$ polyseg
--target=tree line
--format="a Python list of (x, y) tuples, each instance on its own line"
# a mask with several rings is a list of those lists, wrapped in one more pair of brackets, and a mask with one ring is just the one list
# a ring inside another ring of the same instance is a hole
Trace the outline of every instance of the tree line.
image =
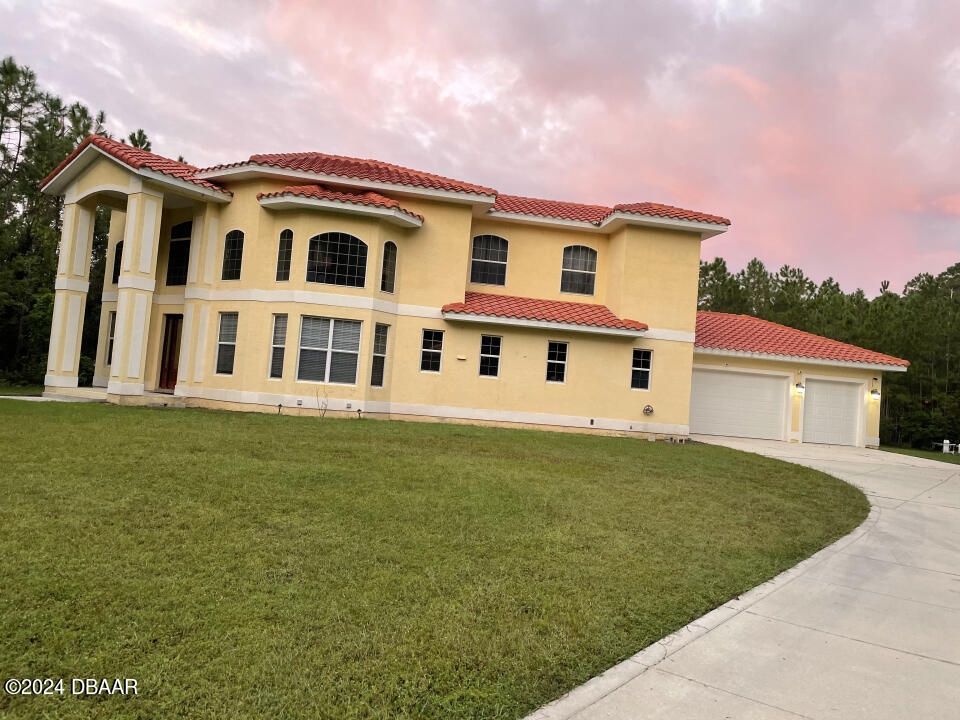
[(956, 443), (960, 438), (960, 262), (935, 275), (922, 273), (910, 280), (899, 294), (891, 290), (888, 280), (880, 282), (878, 296), (869, 299), (862, 289), (846, 294), (832, 277), (817, 285), (801, 269), (783, 265), (777, 272), (768, 270), (756, 257), (737, 273), (731, 273), (722, 257), (700, 263), (699, 309), (750, 315), (908, 360), (912, 364), (907, 373), (884, 373), (881, 404), (880, 443), (926, 448), (947, 438)]
[[(59, 97), (40, 88), (35, 73), (8, 56), (0, 64), (0, 381), (41, 383), (46, 370), (46, 359), (52, 314), (63, 204), (62, 199), (40, 193), (39, 184), (88, 134), (110, 135), (105, 129), (106, 118), (103, 110), (95, 113), (78, 101), (68, 105)], [(109, 217), (107, 210), (101, 209), (96, 216), (90, 278), (81, 349), (81, 384), (91, 383), (98, 329)], [(140, 128), (125, 140), (130, 144), (150, 151), (150, 140)]]

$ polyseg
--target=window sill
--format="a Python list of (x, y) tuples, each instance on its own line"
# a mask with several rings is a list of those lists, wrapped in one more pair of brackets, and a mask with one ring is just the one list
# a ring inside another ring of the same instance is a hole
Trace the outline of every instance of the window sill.
[(342, 383), (330, 381), (318, 381), (299, 379), (299, 378), (295, 381), (299, 383), (317, 385), (330, 385), (342, 387), (357, 387), (357, 383)]

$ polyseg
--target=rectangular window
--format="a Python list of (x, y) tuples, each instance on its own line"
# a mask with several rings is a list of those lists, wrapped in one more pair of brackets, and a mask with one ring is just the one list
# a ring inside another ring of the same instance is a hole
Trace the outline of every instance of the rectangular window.
[(652, 350), (634, 348), (633, 353), (631, 383), (631, 388), (636, 389), (648, 390), (650, 387), (650, 383), (652, 359)]
[(273, 328), (271, 348), (270, 372), (269, 377), (277, 379), (282, 378), (288, 316), (285, 314), (275, 314), (273, 317)]
[(301, 323), (298, 370), (297, 380), (341, 384), (356, 384), (356, 380), (362, 323), (358, 321), (320, 317), (302, 316)]
[(238, 321), (238, 313), (234, 312), (220, 313), (217, 361), (216, 370), (217, 374), (229, 375), (233, 374), (235, 356)]
[(278, 255), (276, 275), (276, 281), (280, 282), (289, 280), (292, 257), (293, 238), (293, 234), (291, 230), (284, 230), (280, 236), (278, 250)]
[(479, 368), (480, 376), (494, 377), (498, 377), (501, 351), (501, 337), (497, 336), (490, 336), (482, 335), (481, 340)]
[(176, 286), (185, 285), (187, 281), (189, 263), (190, 247), (190, 239), (188, 239), (170, 241), (166, 279), (166, 286)]
[(106, 365), (112, 365), (112, 358), (114, 347), (116, 312), (111, 311), (109, 314), (108, 325), (108, 337), (106, 359)]
[(370, 383), (372, 387), (383, 387), (386, 356), (387, 350), (387, 342), (389, 325), (377, 323), (375, 327)]
[(426, 372), (440, 372), (441, 366), (443, 338), (444, 332), (442, 331), (423, 329), (420, 370)]
[(548, 353), (546, 375), (546, 382), (562, 383), (565, 382), (565, 374), (568, 344), (565, 342), (558, 342), (550, 341), (548, 344)]

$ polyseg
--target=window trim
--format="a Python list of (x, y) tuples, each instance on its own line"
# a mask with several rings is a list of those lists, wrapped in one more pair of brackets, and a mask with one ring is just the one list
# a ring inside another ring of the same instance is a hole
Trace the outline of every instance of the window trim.
[[(631, 354), (630, 379), (630, 389), (635, 391), (650, 392), (652, 385), (652, 369), (653, 349), (645, 348), (633, 347)], [(634, 364), (636, 355), (638, 351), (647, 353), (649, 358), (649, 366), (646, 370), (647, 374), (647, 387), (633, 387), (633, 374), (634, 370), (643, 370), (643, 368), (636, 368)]]
[[(219, 311), (219, 320), (217, 330), (217, 352), (215, 357), (214, 372), (216, 376), (230, 377), (234, 376), (237, 356), (236, 354), (237, 338), (239, 334), (239, 311)], [(237, 318), (237, 329), (233, 343), (221, 341), (220, 337), (221, 333), (223, 320), (225, 315), (235, 315)], [(219, 372), (219, 364), (220, 348), (225, 345), (232, 345), (234, 349), (234, 354), (233, 361), (230, 373), (225, 373)]]
[[(277, 256), (275, 278), (275, 282), (289, 282), (292, 270), (294, 234), (291, 228), (284, 228), (280, 233), (278, 237)], [(288, 260), (288, 265), (285, 279), (279, 279), (280, 269), (280, 261), (281, 243), (287, 239), (290, 241), (290, 256)], [(285, 233), (289, 233), (289, 238), (284, 237)]]
[[(227, 232), (224, 236), (221, 269), (221, 274), (220, 281), (229, 282), (235, 282), (242, 279), (242, 265), (245, 242), (245, 234), (242, 230), (234, 229)], [(240, 247), (240, 271), (237, 278), (225, 278), (226, 265), (227, 241), (232, 233), (239, 233)]]
[[(595, 255), (595, 268), (599, 268), (599, 249), (580, 243), (565, 246), (561, 252), (561, 272), (559, 288), (560, 293), (568, 295), (573, 295), (581, 297), (596, 297), (596, 292), (598, 269), (592, 271), (577, 270), (567, 269), (563, 267), (565, 251), (569, 248), (582, 247), (593, 251)], [(590, 293), (579, 293), (562, 289), (563, 283), (563, 274), (565, 271), (586, 274), (592, 274), (593, 278), (593, 291)]]
[[(421, 337), (421, 344), (419, 356), (418, 369), (420, 373), (432, 374), (436, 375), (442, 373), (443, 359), (443, 351), (445, 335), (445, 330), (436, 330), (432, 328), (422, 328)], [(423, 347), (425, 339), (425, 334), (427, 331), (440, 333), (441, 337), (440, 341), (441, 347), (440, 351), (434, 350), (428, 350)], [(439, 353), (440, 357), (440, 363), (437, 370), (423, 370), (423, 352)]]
[[(380, 276), (380, 292), (391, 294), (396, 294), (398, 260), (399, 256), (398, 247), (395, 242), (388, 240), (383, 243), (381, 251)], [(391, 290), (384, 290), (384, 277), (387, 247), (388, 245), (392, 245), (394, 249), (393, 266), (393, 286)]]
[[(300, 335), (298, 339), (296, 368), (295, 375), (295, 383), (307, 383), (317, 385), (334, 385), (348, 387), (357, 387), (360, 374), (360, 358), (362, 353), (363, 327), (363, 321), (352, 318), (336, 318), (327, 316), (309, 315), (300, 315), (301, 322)], [(307, 347), (308, 350), (327, 352), (327, 361), (325, 365), (325, 380), (309, 380), (300, 378), (300, 361), (301, 351), (304, 347), (302, 343), (303, 320), (308, 317), (330, 320), (330, 327), (328, 332), (327, 349)], [(330, 357), (334, 351), (332, 347), (334, 325), (336, 321), (359, 322), (361, 326), (358, 344), (356, 351), (338, 350), (334, 352), (357, 354), (357, 362), (354, 383), (348, 383), (329, 381), (331, 364)]]
[[(489, 287), (506, 287), (507, 283), (507, 275), (509, 268), (509, 240), (503, 236), (492, 233), (481, 233), (472, 237), (470, 249), (469, 283), (475, 285), (481, 285)], [(504, 283), (495, 283), (475, 282), (473, 279), (473, 263), (479, 259), (473, 257), (475, 244), (477, 239), (486, 236), (500, 238), (506, 245), (507, 260), (502, 261), (486, 260), (479, 260), (481, 262), (490, 262), (504, 265)]]
[(117, 311), (113, 310), (114, 311), (108, 311), (107, 346), (105, 358), (105, 364), (108, 368), (112, 366), (112, 362), (114, 349)]
[[(480, 350), (478, 356), (478, 377), (490, 379), (499, 379), (502, 363), (502, 354), (503, 336), (481, 334), (480, 345)], [(495, 357), (497, 360), (497, 372), (493, 375), (486, 375), (481, 372), (482, 366), (482, 357)], [(483, 339), (487, 337), (492, 338), (497, 338), (500, 342), (498, 346), (498, 355), (483, 354)]]
[[(374, 322), (374, 337), (372, 345), (371, 362), (370, 387), (381, 389), (385, 387), (386, 364), (389, 350), (390, 325), (385, 323)], [(374, 359), (378, 357), (383, 357), (383, 370), (380, 385), (373, 384)], [(386, 328), (385, 332), (384, 349), (383, 353), (376, 352), (376, 333), (379, 327)]]
[[(545, 383), (553, 385), (565, 385), (568, 374), (568, 368), (570, 356), (569, 345), (569, 341), (554, 341), (547, 339), (547, 348), (545, 368)], [(551, 362), (563, 365), (563, 380), (560, 381), (547, 379), (547, 371)], [(565, 346), (565, 359), (562, 361), (551, 361), (549, 358), (551, 344), (561, 344)]]
[[(287, 332), (289, 329), (289, 313), (272, 313), (272, 319), (270, 341), (270, 351), (268, 357), (267, 379), (270, 381), (279, 381), (283, 379), (283, 373), (286, 360), (286, 352)], [(279, 317), (283, 316), (287, 319), (287, 324), (284, 331), (283, 344), (281, 345), (276, 344), (276, 324)], [(281, 361), (280, 376), (273, 376), (273, 355), (276, 348), (282, 349), (283, 353)]]

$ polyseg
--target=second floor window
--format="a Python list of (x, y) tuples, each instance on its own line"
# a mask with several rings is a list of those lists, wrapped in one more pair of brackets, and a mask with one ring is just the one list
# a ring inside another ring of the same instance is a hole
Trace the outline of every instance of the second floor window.
[(320, 283), (361, 288), (365, 286), (365, 279), (367, 255), (367, 245), (354, 236), (340, 232), (331, 232), (313, 236), (309, 241), (306, 276), (306, 281)]
[(381, 291), (390, 293), (394, 292), (395, 286), (397, 255), (397, 246), (392, 242), (389, 241), (384, 244), (381, 278)]
[(579, 245), (564, 247), (563, 253), (561, 287), (561, 292), (591, 295), (595, 293), (595, 283), (597, 260), (597, 251), (591, 248)]
[(506, 269), (508, 253), (508, 240), (495, 235), (479, 235), (473, 238), (471, 273), (470, 283), (497, 285), (501, 286), (505, 285)]
[(293, 238), (293, 234), (292, 230), (286, 229), (281, 232), (279, 240), (276, 275), (276, 281), (280, 282), (289, 280), (292, 257)]
[(188, 275), (190, 248), (190, 239), (182, 239), (178, 240), (171, 240), (169, 250), (166, 279), (166, 286), (177, 286), (186, 284)]
[(244, 237), (243, 231), (233, 230), (228, 232), (225, 238), (223, 263), (222, 270), (222, 280), (239, 280), (241, 275), (241, 271)]
[(117, 284), (119, 279), (121, 268), (123, 248), (124, 243), (121, 239), (117, 244), (115, 248), (113, 268), (112, 279), (113, 284)]

